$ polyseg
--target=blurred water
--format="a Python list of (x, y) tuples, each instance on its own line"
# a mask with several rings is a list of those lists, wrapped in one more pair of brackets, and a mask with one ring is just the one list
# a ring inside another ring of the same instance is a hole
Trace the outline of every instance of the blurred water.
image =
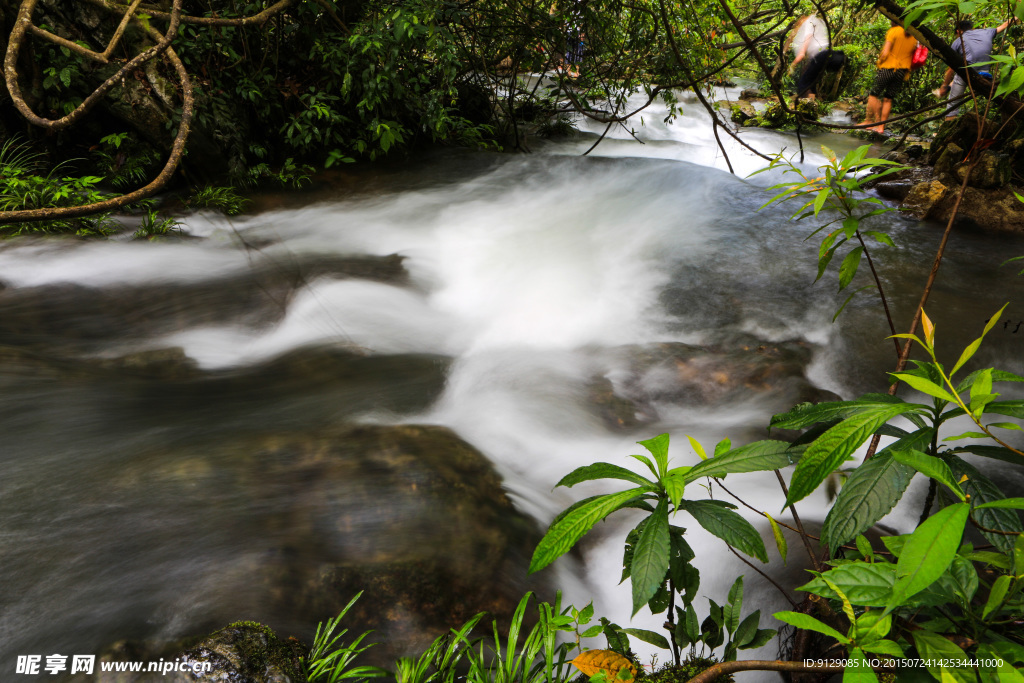
[[(566, 472), (599, 459), (627, 466), (637, 440), (669, 431), (678, 465), (696, 461), (684, 434), (710, 445), (727, 436), (738, 442), (760, 438), (771, 414), (787, 408), (783, 394), (751, 393), (717, 406), (698, 399), (654, 400), (638, 428), (614, 430), (593, 410), (592, 382), (601, 377), (618, 391), (633, 381), (626, 349), (665, 343), (712, 344), (738, 339), (801, 343), (813, 353), (808, 376), (818, 386), (846, 397), (883, 389), (895, 358), (876, 296), (863, 292), (835, 324), (830, 320), (840, 300), (832, 273), (815, 285), (817, 243), (803, 240), (812, 228), (787, 220), (791, 210), (762, 206), (771, 177), (742, 178), (764, 163), (728, 139), (725, 147), (739, 176), (729, 175), (706, 118), (694, 101), (685, 101), (685, 115), (669, 126), (655, 105), (633, 132), (615, 128), (590, 157), (579, 157), (604, 127), (583, 123), (592, 135), (548, 144), (531, 157), (445, 150), (381, 169), (346, 171), (302, 196), (266, 198), (269, 209), (233, 220), (202, 214), (185, 219), (185, 228), (202, 240), (150, 244), (56, 241), (9, 243), (0, 248), (0, 312), (22, 315), (26, 293), (72, 287), (83, 302), (95, 291), (123, 294), (130, 303), (140, 287), (172, 293), (207, 282), (199, 301), (208, 313), (171, 326), (149, 324), (164, 313), (156, 304), (110, 315), (112, 322), (86, 334), (74, 303), (50, 313), (47, 326), (14, 332), (8, 323), (1, 344), (101, 359), (132, 352), (177, 347), (213, 380), (184, 389), (175, 383), (41, 379), (10, 362), (0, 373), (3, 484), (0, 493), (0, 631), (3, 667), (26, 652), (95, 652), (121, 638), (170, 639), (254, 615), (273, 621), (276, 615), (243, 587), (274, 539), (295, 532), (269, 523), (301, 501), (270, 498), (218, 479), (234, 465), (187, 456), (205, 440), (229, 440), (255, 431), (306, 430), (344, 423), (429, 423), (449, 426), (493, 461), (520, 509), (545, 525), (567, 504), (607, 488), (599, 484), (551, 490)], [(1008, 321), (1023, 318), (1021, 280), (998, 264), (1024, 250), (1024, 242), (958, 233), (952, 237), (930, 308), (943, 352), (956, 354), (1006, 300)], [(297, 261), (390, 253), (404, 256), (409, 282), (319, 275), (278, 296), (258, 282), (268, 299), (225, 303), (217, 283)], [(598, 611), (624, 626), (629, 620), (629, 586), (616, 586), (628, 517), (597, 528), (583, 547), (582, 562), (561, 560), (556, 580), (579, 605), (594, 598)], [(888, 216), (874, 219), (900, 246), (873, 252), (900, 328), (908, 324), (937, 245), (941, 227)], [(777, 609), (785, 604), (712, 538), (691, 527), (706, 596), (720, 599), (738, 574), (747, 572), (749, 608)], [(993, 332), (978, 361), (1022, 373), (1021, 334), (1010, 324)], [(745, 475), (729, 486), (751, 504), (776, 513), (784, 500), (773, 476)], [(367, 361), (274, 366), (275, 359), (313, 347), (357, 349)], [(741, 133), (750, 144), (767, 151), (796, 148), (793, 136), (755, 129)], [(811, 526), (823, 517), (824, 494), (809, 498), (800, 511)], [(803, 566), (794, 542), (790, 563), (779, 571), (792, 586)], [(856, 145), (846, 137), (818, 137), (841, 152)], [(660, 620), (640, 613), (632, 625), (658, 630)], [(310, 626), (276, 616), (283, 625), (307, 636)], [(825, 158), (809, 143), (807, 162), (811, 167)], [(898, 528), (916, 514), (898, 512), (889, 523)]]

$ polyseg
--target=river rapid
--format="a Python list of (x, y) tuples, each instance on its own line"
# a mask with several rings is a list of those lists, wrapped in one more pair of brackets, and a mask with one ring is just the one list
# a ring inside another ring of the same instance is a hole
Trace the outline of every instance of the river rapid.
[[(863, 291), (833, 324), (839, 302), (834, 269), (815, 285), (817, 243), (808, 224), (788, 221), (794, 208), (762, 207), (775, 174), (744, 178), (764, 163), (727, 139), (726, 148), (738, 175), (730, 175), (699, 104), (684, 99), (684, 115), (669, 125), (655, 106), (630, 131), (615, 127), (593, 153), (580, 157), (604, 127), (582, 121), (584, 136), (541, 144), (530, 156), (443, 150), (369, 169), (343, 169), (303, 191), (260, 197), (255, 212), (233, 219), (202, 212), (181, 219), (191, 238), (159, 242), (27, 240), (0, 245), (0, 631), (0, 680), (12, 680), (16, 655), (99, 653), (122, 639), (167, 643), (239, 619), (263, 620), (286, 635), (309, 638), (319, 614), (297, 612), (286, 582), (267, 579), (266, 567), (288, 552), (291, 565), (321, 566), (326, 555), (351, 565), (405, 543), (457, 555), (458, 563), (488, 562), (457, 542), (460, 527), (421, 523), (431, 512), (401, 505), (373, 475), (345, 474), (341, 504), (314, 484), (276, 485), (286, 477), (244, 459), (252, 435), (304, 434), (358, 426), (431, 425), (447, 427), (491, 461), (517, 510), (542, 529), (573, 500), (615, 488), (597, 484), (552, 490), (564, 473), (598, 460), (629, 466), (638, 441), (668, 431), (676, 465), (697, 462), (686, 434), (710, 447), (726, 436), (737, 444), (764, 437), (769, 416), (807, 398), (885, 390), (895, 354), (876, 294)], [(952, 360), (1003, 303), (1011, 303), (978, 356), (977, 362), (1024, 374), (1024, 280), (1000, 262), (1024, 252), (1021, 239), (954, 233), (928, 308), (943, 355)], [(629, 584), (619, 586), (622, 540), (634, 518), (624, 513), (595, 528), (579, 553), (561, 560), (531, 587), (564, 589), (566, 599), (626, 625), (658, 630), (660, 620), (643, 611), (630, 623)], [(873, 250), (899, 329), (908, 326), (943, 228), (890, 214), (874, 220), (899, 246)], [(706, 615), (706, 596), (721, 602), (736, 575), (748, 574), (748, 610), (779, 610), (787, 604), (715, 539), (689, 525), (703, 579), (697, 612)], [(734, 476), (729, 489), (754, 506), (778, 514), (784, 498), (772, 473)], [(346, 509), (346, 547), (312, 550), (333, 504)], [(793, 135), (749, 129), (743, 139), (765, 152), (796, 148)], [(886, 524), (905, 532), (919, 513), (921, 492), (913, 489)], [(829, 134), (808, 141), (807, 167), (823, 162), (820, 143), (845, 153), (857, 141)], [(792, 537), (789, 564), (771, 568), (778, 580), (796, 586), (806, 561)], [(828, 502), (820, 491), (799, 507), (810, 527), (821, 522)], [(397, 631), (384, 633), (394, 654), (422, 643)], [(374, 611), (402, 611), (406, 605), (367, 592)], [(528, 584), (509, 570), (493, 581), (519, 591)], [(517, 551), (508, 567), (524, 568), (529, 551)], [(147, 372), (133, 374), (131, 362), (149, 362)], [(759, 525), (774, 559), (770, 530)], [(853, 287), (869, 284), (863, 271)]]

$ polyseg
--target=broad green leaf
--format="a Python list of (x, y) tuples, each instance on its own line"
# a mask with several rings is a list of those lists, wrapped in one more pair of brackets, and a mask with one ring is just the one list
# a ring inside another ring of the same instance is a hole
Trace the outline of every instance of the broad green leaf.
[[(993, 382), (1024, 382), (1024, 377), (1008, 372), (995, 369), (991, 369)], [(958, 385), (957, 389), (958, 393), (965, 391), (972, 385), (975, 378), (983, 370), (977, 370), (966, 376)]]
[(639, 475), (625, 468), (607, 463), (600, 462), (580, 467), (568, 474), (559, 481), (556, 487), (561, 486), (571, 487), (581, 482), (599, 479), (618, 479), (628, 481), (642, 487), (648, 486), (653, 488), (654, 483)]
[(913, 388), (926, 394), (943, 400), (952, 403), (956, 403), (956, 398), (943, 388), (924, 378), (908, 373), (889, 373), (895, 378), (905, 382)]
[(891, 247), (895, 247), (895, 245), (891, 238), (886, 234), (881, 232), (875, 231), (865, 231), (864, 234), (869, 236), (873, 238), (877, 241), (881, 243)]
[(729, 452), (731, 449), (731, 440), (728, 438), (724, 438), (717, 444), (714, 450), (714, 457), (718, 457), (724, 454)]
[(966, 499), (958, 484), (957, 484), (949, 467), (944, 461), (939, 458), (925, 454), (917, 450), (895, 451), (893, 455), (895, 460), (911, 467), (925, 475), (944, 484), (962, 501)]
[(788, 429), (802, 429), (820, 422), (825, 422), (839, 418), (846, 418), (861, 412), (869, 411), (876, 408), (906, 403), (902, 399), (886, 394), (866, 394), (858, 399), (851, 401), (826, 402), (817, 404), (803, 403), (796, 406), (789, 412), (775, 415), (770, 422), (770, 427)]
[(897, 563), (896, 580), (887, 608), (894, 608), (931, 584), (945, 572), (956, 556), (970, 510), (970, 504), (958, 503), (947, 507), (932, 515), (907, 538)]
[(658, 466), (657, 473), (659, 477), (664, 476), (668, 469), (668, 460), (669, 434), (665, 433), (649, 439), (636, 442), (643, 446), (650, 452)]
[(950, 378), (969, 360), (973, 357), (982, 343), (983, 339), (979, 337), (965, 348), (957, 362), (953, 367), (950, 373)]
[(773, 615), (776, 619), (801, 629), (814, 631), (825, 635), (835, 639), (841, 643), (847, 644), (851, 642), (849, 638), (815, 618), (805, 614), (791, 611), (778, 612)]
[(891, 449), (895, 447), (924, 448), (930, 441), (931, 430), (926, 430), (894, 443), (858, 467), (848, 478), (827, 515), (822, 531), (822, 542), (834, 550), (866, 531), (891, 511), (900, 500), (913, 476), (913, 469), (893, 459)]
[(881, 611), (865, 611), (860, 616), (855, 618), (855, 640), (862, 645), (880, 640), (890, 633), (892, 622), (892, 616)]
[(705, 530), (730, 544), (745, 554), (758, 558), (764, 563), (768, 562), (766, 550), (762, 539), (754, 527), (743, 517), (729, 509), (718, 505), (719, 501), (681, 501), (680, 508), (690, 513)]
[(870, 643), (863, 646), (865, 651), (876, 654), (880, 654), (898, 658), (905, 658), (904, 652), (898, 643), (894, 641), (885, 639), (881, 639)]
[(839, 290), (845, 289), (851, 282), (859, 267), (860, 261), (863, 254), (863, 247), (856, 247), (847, 254), (840, 267), (839, 278)]
[(1012, 663), (992, 646), (983, 644), (979, 648), (976, 655), (979, 660), (996, 663), (996, 667), (979, 666), (979, 670), (984, 678), (986, 673), (992, 673), (990, 680), (1000, 683), (1024, 683), (1024, 674), (1014, 667)]
[(655, 477), (658, 478), (661, 476), (657, 468), (648, 456), (634, 454), (629, 456), (645, 464)]
[(768, 471), (786, 467), (795, 461), (794, 455), (790, 450), (790, 444), (782, 441), (764, 440), (751, 443), (702, 462), (692, 467), (684, 476), (684, 480), (687, 484), (703, 477), (721, 477), (728, 474), (758, 471)]
[(814, 208), (814, 214), (816, 217), (824, 205), (829, 195), (832, 193), (830, 189), (824, 189), (819, 192), (813, 204)]
[(992, 369), (986, 369), (976, 374), (971, 386), (970, 393), (970, 409), (975, 413), (998, 397), (998, 394), (992, 394), (992, 388), (993, 380), (992, 373)]
[(762, 647), (770, 641), (777, 633), (777, 631), (773, 629), (758, 629), (751, 641), (744, 645), (740, 645), (738, 649), (754, 649)]
[(756, 611), (744, 618), (737, 628), (733, 640), (737, 648), (742, 648), (748, 645), (754, 638), (758, 630), (758, 626), (760, 617), (760, 609)]
[(784, 564), (786, 563), (788, 548), (788, 543), (777, 522), (768, 514), (764, 512), (764, 516), (769, 520), (772, 530), (777, 549)]
[(981, 504), (976, 506), (976, 509), (989, 509), (993, 508), (1004, 509), (1024, 509), (1024, 498), (1005, 498), (1007, 499), (997, 500)]
[(994, 413), (1022, 419), (1024, 419), (1024, 400), (1008, 400), (1006, 401), (994, 401), (987, 404), (985, 408), (985, 413)]
[(665, 637), (658, 633), (647, 630), (634, 628), (625, 628), (620, 631), (633, 636), (642, 641), (660, 648), (668, 650), (670, 646), (668, 641)]
[(855, 562), (840, 565), (824, 573), (797, 589), (815, 594), (828, 599), (839, 599), (838, 595), (826, 584), (825, 577), (844, 592), (852, 603), (866, 607), (882, 607), (886, 606), (896, 580), (895, 566), (886, 562), (872, 563)]
[(695, 439), (691, 436), (687, 435), (687, 439), (688, 439), (693, 449), (697, 454), (702, 461), (709, 459), (702, 445)]
[[(1019, 514), (1012, 509), (989, 508), (975, 509), (971, 516), (983, 527), (998, 530), (1005, 533), (980, 532), (986, 539), (1004, 553), (1009, 553), (1013, 550), (1014, 537), (1005, 534), (1024, 531)], [(962, 490), (971, 497), (972, 504), (979, 505), (1007, 498), (999, 487), (969, 463), (952, 454), (944, 456), (955, 477), (960, 478), (964, 476), (968, 478), (961, 486)]]
[[(948, 660), (964, 662), (969, 661), (969, 657), (956, 645), (939, 634), (920, 629), (911, 633), (920, 658), (924, 660), (925, 665), (929, 672), (936, 678), (940, 678), (940, 662), (953, 663)], [(946, 668), (947, 672), (959, 683), (975, 683), (974, 671), (969, 667), (959, 667), (957, 668)]]
[(634, 489), (612, 494), (594, 497), (554, 522), (541, 540), (534, 552), (528, 573), (533, 573), (542, 569), (566, 552), (599, 521), (638, 497), (643, 493), (643, 489)]
[(999, 553), (988, 551), (976, 551), (963, 556), (968, 560), (988, 564), (1007, 571), (1012, 570), (1012, 562), (1004, 555)]
[(670, 547), (667, 500), (661, 499), (641, 532), (633, 554), (631, 569), (631, 577), (633, 608), (633, 616), (651, 599), (663, 583), (669, 567)]
[(914, 404), (904, 403), (878, 407), (865, 411), (847, 419), (822, 434), (806, 451), (797, 465), (792, 476), (786, 506), (789, 506), (811, 494), (821, 483), (882, 425), (891, 419), (901, 414), (915, 411), (919, 408)]
[(684, 494), (685, 488), (685, 481), (682, 475), (672, 475), (670, 474), (663, 479), (662, 482), (672, 504), (677, 507)]
[(995, 580), (983, 610), (982, 619), (986, 619), (996, 610), (1001, 606), (1010, 586), (1012, 580), (1010, 576), (1006, 575), (1002, 575)]

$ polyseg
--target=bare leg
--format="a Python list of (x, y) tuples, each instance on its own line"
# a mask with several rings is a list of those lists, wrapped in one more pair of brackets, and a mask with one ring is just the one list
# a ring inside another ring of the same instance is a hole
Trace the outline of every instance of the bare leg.
[[(877, 123), (879, 119), (881, 104), (880, 100), (876, 97), (872, 95), (869, 95), (866, 106), (866, 110), (865, 117), (862, 123), (865, 124)], [(869, 128), (868, 130), (873, 130)]]
[(885, 122), (888, 120), (892, 105), (892, 99), (886, 98), (882, 100), (881, 111), (881, 116), (879, 120), (881, 125), (877, 128), (877, 132), (882, 133), (884, 132)]

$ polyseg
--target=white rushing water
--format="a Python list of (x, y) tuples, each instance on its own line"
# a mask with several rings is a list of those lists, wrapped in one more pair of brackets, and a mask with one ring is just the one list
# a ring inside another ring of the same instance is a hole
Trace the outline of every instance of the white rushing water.
[[(437, 354), (454, 358), (440, 399), (417, 415), (369, 409), (357, 417), (363, 422), (434, 423), (449, 426), (494, 462), (519, 507), (544, 525), (573, 500), (611, 489), (602, 483), (552, 491), (555, 482), (574, 468), (600, 460), (628, 466), (637, 440), (669, 431), (676, 465), (697, 462), (685, 434), (711, 447), (724, 436), (739, 442), (761, 437), (772, 413), (785, 409), (769, 393), (720, 405), (653, 399), (647, 425), (632, 431), (611, 431), (588, 405), (588, 386), (597, 376), (619, 389), (635, 381), (621, 347), (672, 342), (700, 344), (743, 333), (764, 342), (800, 341), (813, 351), (810, 380), (847, 398), (866, 389), (882, 389), (891, 351), (877, 304), (865, 293), (834, 326), (834, 279), (814, 286), (816, 243), (802, 241), (810, 229), (785, 221), (790, 212), (770, 207), (758, 213), (769, 178), (759, 176), (755, 185), (741, 179), (765, 163), (726, 138), (726, 148), (739, 177), (729, 175), (706, 116), (694, 101), (685, 101), (683, 118), (665, 125), (664, 112), (653, 106), (633, 133), (617, 127), (588, 159), (577, 156), (593, 143), (593, 135), (546, 145), (535, 155), (442, 154), (382, 183), (384, 188), (231, 219), (198, 214), (184, 220), (185, 229), (205, 240), (162, 244), (102, 243), (33, 243), (0, 248), (0, 278), (12, 289), (60, 283), (128, 290), (143, 283), (194, 283), (242, 272), (254, 264), (311, 255), (401, 254), (412, 277), (410, 286), (319, 277), (300, 290), (277, 323), (263, 327), (221, 323), (189, 327), (133, 342), (136, 348), (180, 347), (205, 370), (244, 367), (313, 344), (353, 344), (373, 354)], [(643, 612), (630, 621), (629, 585), (618, 586), (623, 538), (635, 519), (624, 513), (595, 529), (583, 546), (582, 565), (567, 557), (556, 565), (560, 584), (579, 607), (593, 597), (597, 610), (621, 625), (660, 630), (660, 619)], [(949, 285), (935, 294), (947, 306), (934, 316), (943, 329), (965, 337), (994, 309), (984, 271), (1000, 254), (1000, 245), (969, 235), (954, 244)], [(767, 614), (787, 604), (713, 538), (692, 523), (687, 526), (702, 574), (701, 596), (722, 600), (736, 575), (747, 573), (747, 608)], [(907, 273), (888, 276), (900, 313), (909, 309), (936, 236), (926, 227), (886, 218), (891, 234), (907, 246), (903, 256), (879, 255), (880, 264)], [(755, 506), (777, 514), (784, 499), (772, 474), (737, 476), (729, 488)], [(758, 130), (742, 132), (745, 140), (766, 152), (795, 147), (793, 136)], [(794, 586), (807, 560), (791, 537), (789, 565), (772, 569), (778, 579)], [(992, 355), (1013, 365), (1019, 358), (1011, 339), (995, 340)], [(825, 497), (819, 492), (802, 506), (811, 526), (822, 519)], [(889, 521), (896, 529), (911, 523), (916, 496), (908, 495), (909, 511)], [(239, 238), (264, 245), (256, 256), (239, 248)], [(83, 587), (59, 586), (47, 594), (52, 601)], [(100, 584), (81, 578), (95, 593), (110, 589), (109, 577)], [(656, 396), (657, 378), (647, 377), (640, 388)], [(773, 558), (777, 556), (765, 525), (759, 525)], [(809, 145), (808, 165), (825, 158)], [(854, 142), (832, 137), (828, 143), (849, 149)], [(182, 618), (164, 604), (161, 618)], [(708, 605), (702, 597), (696, 605), (703, 618)], [(604, 127), (586, 123), (583, 128), (599, 134)], [(688, 495), (708, 495), (695, 485)], [(774, 643), (762, 653), (774, 657)]]

